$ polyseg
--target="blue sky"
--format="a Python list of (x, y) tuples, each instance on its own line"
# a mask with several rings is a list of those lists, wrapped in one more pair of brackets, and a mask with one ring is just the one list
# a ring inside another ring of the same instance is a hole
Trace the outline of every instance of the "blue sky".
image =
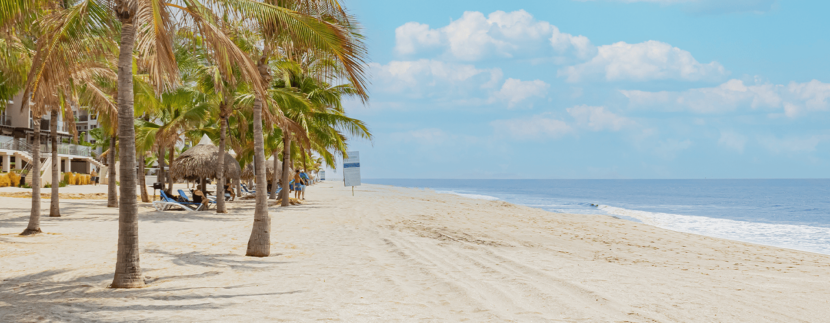
[(830, 104), (830, 38), (825, 36), (830, 24), (823, 13), (830, 12), (830, 1), (720, 0), (689, 0), (401, 1), (349, 0), (344, 3), (364, 25), (370, 51), (371, 99), (367, 105), (349, 102), (348, 113), (367, 122), (376, 136), (372, 142), (352, 141), (351, 149), (360, 151), (363, 178), (830, 178), (830, 133), (827, 126)]

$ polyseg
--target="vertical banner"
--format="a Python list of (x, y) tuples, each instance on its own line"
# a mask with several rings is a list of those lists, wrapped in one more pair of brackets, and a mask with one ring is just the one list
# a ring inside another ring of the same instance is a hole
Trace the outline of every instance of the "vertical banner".
[(325, 171), (319, 171), (318, 173), (319, 181), (325, 181)]
[(346, 187), (351, 186), (361, 186), (360, 167), (359, 156), (359, 152), (354, 151), (352, 152), (347, 152), (348, 158), (344, 159), (343, 163), (344, 183)]

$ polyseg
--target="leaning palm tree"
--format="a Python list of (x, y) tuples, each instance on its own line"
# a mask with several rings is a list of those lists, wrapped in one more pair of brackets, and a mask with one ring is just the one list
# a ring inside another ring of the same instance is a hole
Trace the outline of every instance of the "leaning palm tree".
[(84, 19), (78, 18), (86, 15), (95, 16), (95, 6), (89, 6), (87, 2), (68, 8), (66, 2), (44, 4), (42, 16), (37, 19), (37, 50), (32, 60), (32, 66), (28, 73), (21, 108), (30, 107), (36, 131), (34, 146), (32, 150), (33, 168), (30, 173), (33, 180), (33, 203), (30, 224), (23, 234), (40, 232), (34, 224), (39, 221), (40, 161), (40, 120), (46, 113), (51, 113), (52, 157), (52, 194), (50, 212), (50, 216), (60, 216), (59, 203), (59, 178), (56, 129), (59, 114), (65, 115), (72, 132), (76, 132), (70, 102), (77, 101), (75, 86), (109, 72), (106, 66), (101, 60), (113, 47), (106, 46), (111, 43), (106, 24), (88, 25)]

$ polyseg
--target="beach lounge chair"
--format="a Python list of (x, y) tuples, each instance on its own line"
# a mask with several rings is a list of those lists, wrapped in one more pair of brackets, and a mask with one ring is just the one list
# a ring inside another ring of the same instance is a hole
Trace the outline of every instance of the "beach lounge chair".
[(245, 184), (241, 184), (242, 192), (248, 195), (255, 195), (256, 190), (249, 190)]
[(153, 207), (158, 211), (166, 211), (173, 207), (180, 207), (186, 211), (191, 211), (198, 210), (202, 205), (195, 206), (199, 203), (189, 203), (181, 202), (169, 197), (163, 190), (159, 192), (162, 200), (153, 202)]
[(215, 200), (215, 196), (212, 200), (209, 195), (208, 197), (206, 194), (207, 200), (208, 198), (208, 203), (205, 203), (195, 202), (195, 198), (190, 198), (183, 190), (179, 189), (178, 191), (181, 197), (187, 202), (184, 203), (189, 203), (193, 205), (199, 205), (199, 206), (196, 211), (200, 211), (204, 209), (208, 209), (210, 203), (216, 203)]

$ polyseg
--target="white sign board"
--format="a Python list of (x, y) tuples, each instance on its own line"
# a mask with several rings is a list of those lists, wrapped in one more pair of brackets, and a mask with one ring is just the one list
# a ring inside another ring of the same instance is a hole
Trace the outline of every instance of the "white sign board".
[(347, 152), (348, 158), (344, 159), (343, 164), (344, 182), (345, 186), (361, 186), (360, 167), (359, 156), (359, 152), (355, 151), (353, 152)]
[(325, 179), (325, 171), (320, 171), (319, 170), (318, 175), (320, 181), (324, 181)]

